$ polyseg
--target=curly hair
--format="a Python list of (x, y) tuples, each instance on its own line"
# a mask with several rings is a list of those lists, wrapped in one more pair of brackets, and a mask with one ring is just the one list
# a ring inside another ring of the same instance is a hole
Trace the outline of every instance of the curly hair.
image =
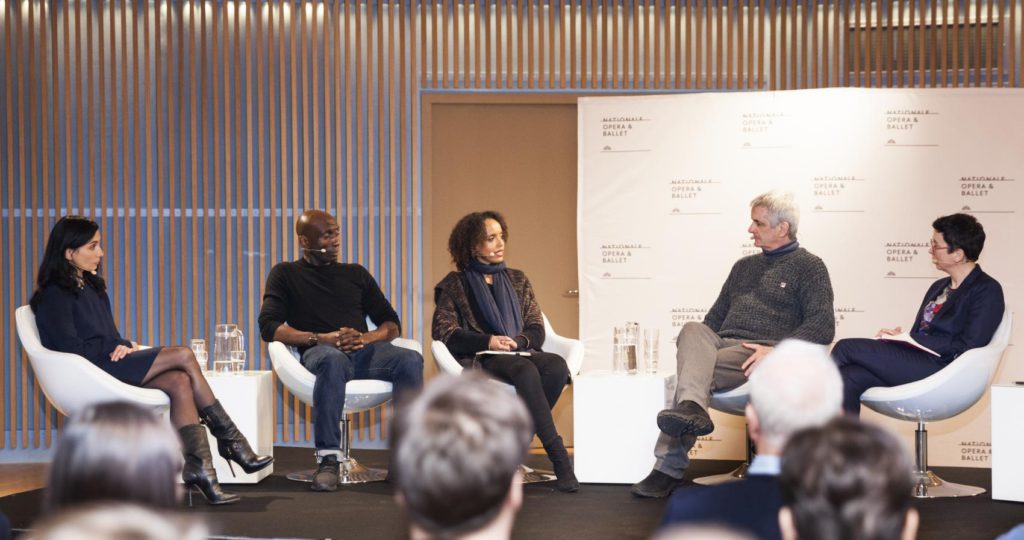
[(509, 230), (504, 218), (501, 214), (495, 211), (488, 210), (468, 214), (458, 221), (451, 232), (448, 243), (448, 249), (456, 268), (460, 271), (465, 270), (474, 256), (473, 249), (486, 238), (485, 221), (491, 218), (499, 223), (502, 229), (502, 238), (507, 241), (509, 234)]

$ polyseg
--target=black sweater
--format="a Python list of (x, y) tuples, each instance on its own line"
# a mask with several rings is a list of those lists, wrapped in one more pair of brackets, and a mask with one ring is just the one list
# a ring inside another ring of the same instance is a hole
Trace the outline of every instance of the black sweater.
[(302, 259), (294, 262), (285, 262), (275, 265), (268, 276), (258, 321), (262, 340), (271, 342), (278, 327), (286, 322), (297, 330), (321, 333), (333, 332), (343, 327), (352, 328), (361, 332), (368, 331), (365, 319), (367, 315), (378, 326), (388, 321), (393, 322), (400, 327), (399, 317), (370, 273), (361, 265), (335, 263), (319, 266), (312, 265)]

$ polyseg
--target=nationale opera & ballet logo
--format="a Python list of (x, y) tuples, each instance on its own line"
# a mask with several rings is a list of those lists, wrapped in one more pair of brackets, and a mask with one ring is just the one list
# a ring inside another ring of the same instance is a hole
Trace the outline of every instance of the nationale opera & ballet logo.
[[(674, 328), (680, 328), (689, 322), (703, 322), (709, 308), (702, 306), (678, 306), (670, 309), (670, 314), (671, 326)], [(673, 341), (676, 340), (674, 336)]]

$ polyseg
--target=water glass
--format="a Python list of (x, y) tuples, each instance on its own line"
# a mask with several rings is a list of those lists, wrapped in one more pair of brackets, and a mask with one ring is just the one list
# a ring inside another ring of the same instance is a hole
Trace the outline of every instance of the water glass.
[(230, 372), (237, 374), (244, 371), (246, 362), (246, 351), (242, 350), (235, 350), (230, 352)]
[(194, 353), (197, 362), (203, 371), (209, 371), (208, 358), (208, 352), (204, 350), (196, 351)]
[(647, 328), (643, 330), (643, 350), (646, 373), (653, 374), (657, 374), (658, 370), (659, 356), (659, 328)]
[(207, 351), (205, 339), (197, 338), (191, 340), (190, 345), (191, 350), (194, 352)]

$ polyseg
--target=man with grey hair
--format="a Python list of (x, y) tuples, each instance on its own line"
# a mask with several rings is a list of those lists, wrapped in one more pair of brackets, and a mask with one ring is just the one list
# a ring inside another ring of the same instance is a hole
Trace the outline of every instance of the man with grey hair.
[(677, 383), (673, 407), (660, 412), (656, 420), (661, 431), (655, 449), (656, 462), (653, 471), (643, 480), (633, 485), (632, 494), (642, 497), (666, 497), (680, 484), (689, 460), (688, 453), (699, 436), (710, 434), (715, 428), (707, 411), (712, 391), (725, 391), (742, 385), (776, 342), (790, 338), (821, 344), (829, 344), (834, 336), (833, 294), (828, 273), (823, 261), (800, 246), (796, 239), (799, 212), (791, 193), (767, 192), (751, 200), (751, 224), (748, 228), (755, 246), (763, 252), (745, 257), (735, 263), (717, 299), (706, 315), (703, 323), (691, 322), (684, 325), (677, 338)]
[(748, 468), (748, 476), (743, 480), (711, 487), (677, 490), (670, 498), (662, 525), (674, 525), (682, 523), (723, 523), (751, 533), (762, 539), (779, 539), (780, 533), (777, 516), (782, 503), (778, 477), (781, 469), (780, 456), (789, 437), (802, 429), (824, 425), (840, 413), (843, 394), (843, 384), (838, 370), (824, 346), (796, 340), (785, 340), (770, 352), (750, 376), (750, 400), (746, 408), (746, 419), (750, 437), (758, 452)]
[(524, 404), (516, 395), (499, 388), (488, 378), (478, 373), (468, 373), (459, 377), (443, 375), (434, 379), (420, 396), (398, 414), (394, 428), (395, 454), (392, 469), (397, 488), (395, 498), (409, 515), (411, 539), (441, 538), (508, 539), (511, 533), (514, 517), (522, 503), (522, 484), (518, 468), (526, 454), (533, 435), (533, 426)]

